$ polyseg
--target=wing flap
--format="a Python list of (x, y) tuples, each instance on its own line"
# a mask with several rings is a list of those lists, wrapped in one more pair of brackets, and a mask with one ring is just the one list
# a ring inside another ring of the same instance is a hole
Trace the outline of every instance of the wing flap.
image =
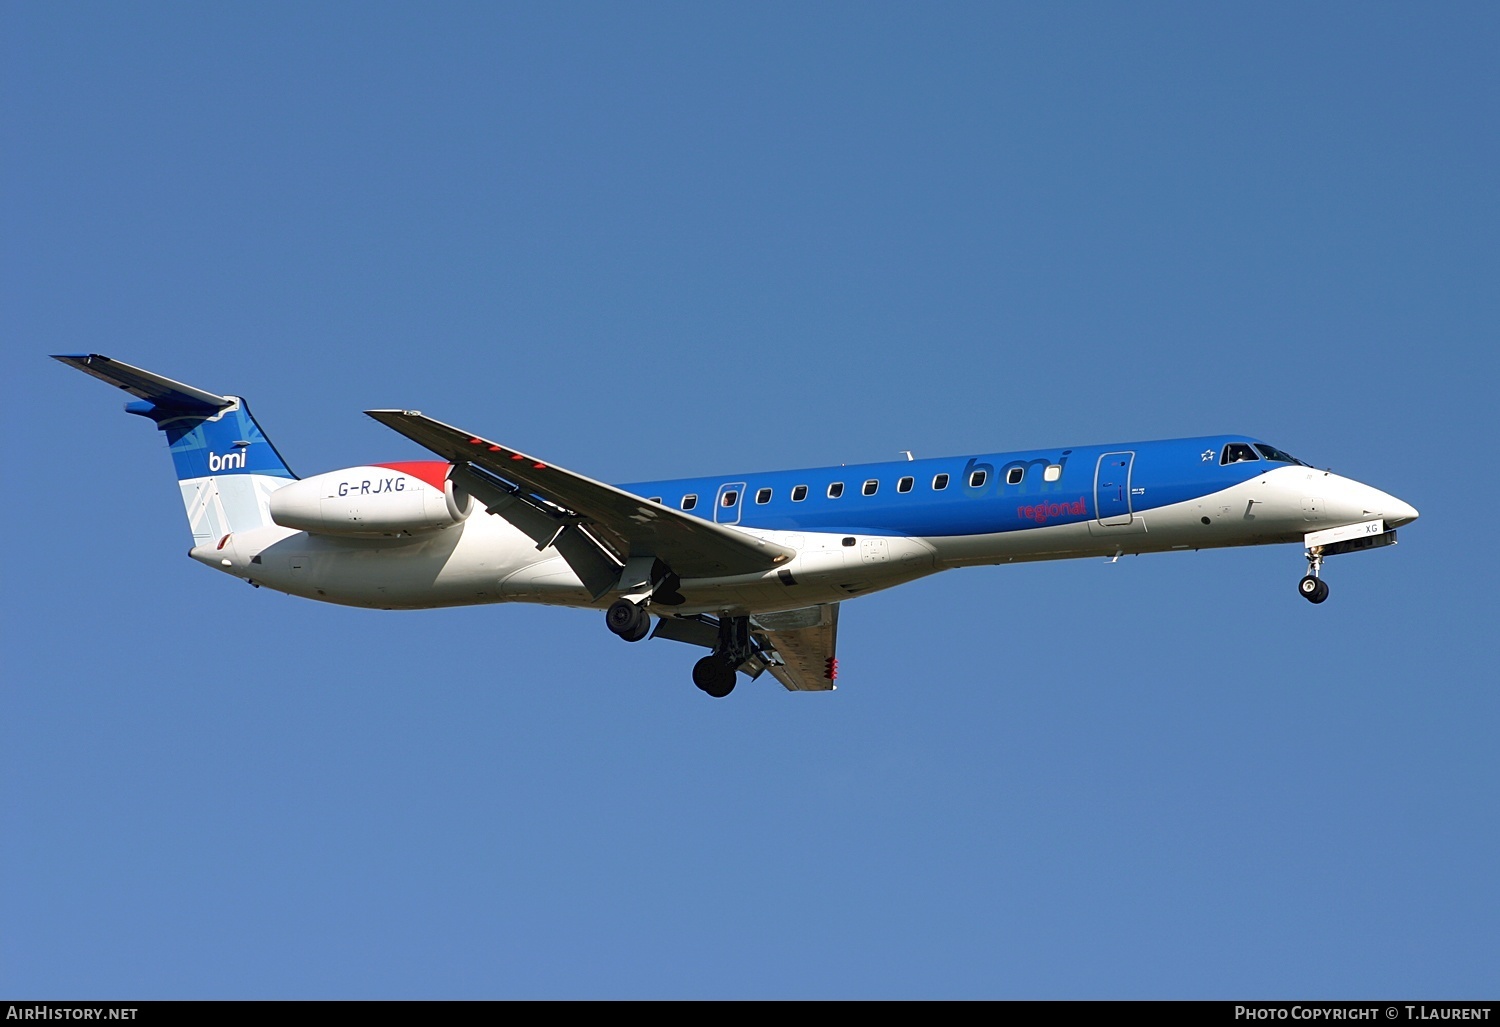
[(790, 691), (825, 691), (834, 689), (837, 672), (836, 645), (839, 604), (834, 603), (773, 614), (757, 614), (752, 619), (752, 629), (763, 647), (774, 651), (780, 662), (768, 661), (766, 669)]
[[(680, 578), (728, 576), (764, 572), (785, 563), (795, 555), (793, 550), (648, 500), (427, 417), (415, 411), (369, 410), (366, 414), (460, 467), (469, 463), (517, 489), (515, 500), (536, 508), (539, 503), (555, 508), (555, 524), (586, 527), (615, 547), (622, 560), (643, 557), (661, 558)], [(493, 511), (537, 539), (522, 521), (535, 522), (536, 518), (516, 509), (508, 511), (503, 504)]]

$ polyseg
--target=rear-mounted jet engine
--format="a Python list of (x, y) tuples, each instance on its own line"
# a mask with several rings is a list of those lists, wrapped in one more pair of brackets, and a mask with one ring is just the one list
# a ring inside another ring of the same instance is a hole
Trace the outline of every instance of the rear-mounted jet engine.
[(269, 499), (270, 518), (278, 525), (317, 534), (360, 537), (383, 537), (422, 534), (447, 528), (466, 519), (473, 507), (473, 498), (445, 481), (441, 489), (421, 479), (385, 467), (365, 466), (326, 473), (297, 481), (272, 493)]

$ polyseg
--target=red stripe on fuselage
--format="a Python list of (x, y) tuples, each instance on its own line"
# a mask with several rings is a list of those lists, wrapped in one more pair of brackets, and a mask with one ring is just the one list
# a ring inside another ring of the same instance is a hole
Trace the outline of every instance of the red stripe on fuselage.
[(371, 465), (396, 471), (418, 479), (430, 485), (439, 491), (444, 491), (445, 481), (451, 464), (441, 461), (408, 461)]

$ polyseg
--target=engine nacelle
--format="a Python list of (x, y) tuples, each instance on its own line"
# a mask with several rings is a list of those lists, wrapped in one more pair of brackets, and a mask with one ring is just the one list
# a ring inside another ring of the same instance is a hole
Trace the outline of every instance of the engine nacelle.
[(420, 534), (439, 530), (462, 522), (473, 508), (473, 498), (446, 480), (447, 463), (426, 461), (401, 464), (363, 466), (329, 472), (294, 482), (270, 494), (269, 514), (277, 525), (319, 534), (370, 537)]

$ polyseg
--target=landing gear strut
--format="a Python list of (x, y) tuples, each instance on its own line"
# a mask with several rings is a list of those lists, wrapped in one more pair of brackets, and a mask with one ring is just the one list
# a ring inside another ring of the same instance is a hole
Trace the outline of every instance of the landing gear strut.
[(1315, 547), (1306, 551), (1310, 572), (1299, 581), (1299, 593), (1311, 603), (1320, 604), (1328, 598), (1329, 586), (1319, 576), (1323, 560), (1322, 547)]
[(620, 599), (612, 603), (606, 612), (606, 623), (610, 631), (627, 641), (634, 642), (644, 639), (650, 631), (651, 619), (645, 605), (632, 602), (627, 599)]

